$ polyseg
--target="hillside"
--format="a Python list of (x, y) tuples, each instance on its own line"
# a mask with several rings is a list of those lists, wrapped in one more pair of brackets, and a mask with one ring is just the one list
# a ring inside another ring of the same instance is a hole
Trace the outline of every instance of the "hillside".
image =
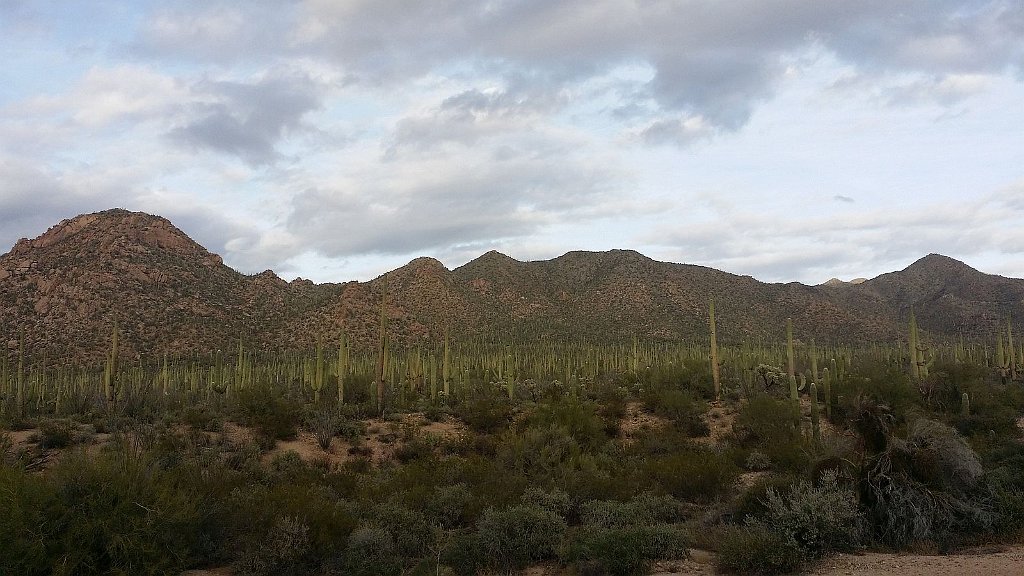
[[(451, 271), (432, 258), (419, 258), (387, 274), (389, 331), (399, 342), (421, 343), (437, 337), (448, 327), (454, 335), (524, 340), (573, 338), (595, 341), (625, 341), (634, 337), (669, 340), (705, 337), (707, 299), (716, 297), (721, 340), (780, 339), (785, 317), (793, 317), (801, 338), (838, 342), (896, 341), (902, 338), (909, 309), (914, 308), (923, 329), (943, 340), (965, 335), (985, 339), (1008, 314), (1024, 319), (1024, 280), (985, 274), (946, 256), (928, 255), (905, 269), (858, 283), (829, 282), (823, 285), (771, 284), (705, 267), (656, 261), (634, 251), (614, 250), (606, 252), (572, 252), (548, 261), (522, 262), (493, 251)], [(319, 333), (332, 340), (344, 328), (360, 345), (369, 346), (376, 336), (384, 279), (319, 285), (303, 280), (285, 282), (270, 271), (251, 276), (239, 274), (164, 218), (119, 209), (66, 219), (34, 240), (22, 239), (0, 259), (0, 328), (9, 352), (16, 350), (21, 333), (34, 354), (94, 361), (102, 357), (115, 318), (123, 330), (126, 354), (203, 353), (235, 346), (241, 337), (248, 348), (283, 349), (310, 346)]]

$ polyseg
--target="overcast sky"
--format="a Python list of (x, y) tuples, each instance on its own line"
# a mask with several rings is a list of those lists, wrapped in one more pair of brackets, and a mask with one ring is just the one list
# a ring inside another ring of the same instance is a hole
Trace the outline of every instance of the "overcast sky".
[(917, 0), (381, 0), (111, 1), (69, 2), (0, 0), (0, 252), (70, 215), (118, 207), (160, 214), (244, 273), (273, 269), (283, 276), (326, 281), (365, 280), (425, 254), (453, 268), (493, 248), (522, 260), (549, 259), (571, 250), (635, 249), (657, 259), (710, 266), (767, 281), (823, 282), (894, 271), (931, 252), (949, 255), (988, 272), (1024, 278), (1024, 2)]

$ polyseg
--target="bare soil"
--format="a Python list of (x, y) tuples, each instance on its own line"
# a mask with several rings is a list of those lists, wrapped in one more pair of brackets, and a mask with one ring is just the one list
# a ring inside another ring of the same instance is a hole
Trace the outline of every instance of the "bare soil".
[[(828, 558), (802, 573), (810, 576), (955, 576), (981, 574), (988, 576), (1021, 576), (1024, 572), (1024, 545), (1008, 547), (986, 547), (966, 550), (957, 554), (939, 555), (871, 552), (860, 554), (839, 554)], [(692, 550), (690, 559), (684, 561), (659, 563), (655, 568), (654, 576), (686, 575), (691, 576), (717, 576), (723, 573), (714, 569), (714, 556), (706, 551)]]
[(643, 431), (664, 429), (667, 425), (667, 421), (644, 410), (644, 406), (642, 402), (633, 401), (627, 403), (625, 409), (625, 413), (619, 424), (619, 438), (626, 443), (632, 443), (636, 436)]

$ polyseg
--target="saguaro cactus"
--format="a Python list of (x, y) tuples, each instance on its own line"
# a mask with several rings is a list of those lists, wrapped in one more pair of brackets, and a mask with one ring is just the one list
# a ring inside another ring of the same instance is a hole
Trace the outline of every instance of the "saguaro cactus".
[(445, 328), (442, 367), (443, 393), (445, 397), (448, 397), (450, 393), (451, 369), (450, 341), (448, 328)]
[(384, 411), (384, 400), (385, 384), (388, 356), (387, 323), (387, 313), (386, 309), (388, 285), (387, 287), (388, 278), (386, 272), (382, 278), (382, 293), (380, 309), (380, 318), (378, 352), (378, 365), (376, 385), (377, 410), (382, 416)]
[(908, 340), (911, 369), (912, 376), (917, 379), (923, 379), (928, 377), (929, 369), (933, 362), (933, 359), (928, 358), (928, 349), (923, 343), (920, 337), (916, 320), (912, 310), (910, 314)]
[(118, 323), (115, 319), (111, 341), (111, 346), (106, 359), (104, 375), (104, 385), (107, 403), (112, 407), (116, 399), (117, 374), (118, 360)]
[(314, 375), (311, 387), (314, 392), (314, 404), (319, 404), (320, 397), (320, 393), (324, 385), (324, 366), (323, 339), (322, 335), (318, 337), (315, 352), (315, 360)]
[(810, 414), (812, 429), (812, 435), (814, 443), (816, 446), (821, 444), (820, 421), (817, 394), (817, 388), (816, 383), (811, 382), (809, 387), (810, 401)]
[(709, 301), (710, 350), (710, 355), (714, 392), (715, 400), (719, 402), (720, 398), (721, 383), (720, 380), (720, 366), (717, 341), (716, 328), (714, 298)]
[(338, 362), (337, 371), (338, 393), (338, 402), (339, 406), (343, 405), (345, 401), (345, 381), (349, 365), (349, 349), (346, 332), (342, 332), (339, 342)]
[(1007, 347), (1009, 351), (1008, 355), (1010, 375), (1011, 380), (1017, 380), (1016, 361), (1016, 352), (1013, 341), (1012, 326), (1012, 319), (1008, 318), (1007, 323)]
[(793, 336), (793, 326), (792, 319), (787, 317), (786, 322), (787, 353), (788, 367), (787, 372), (790, 379), (795, 382), (795, 358)]

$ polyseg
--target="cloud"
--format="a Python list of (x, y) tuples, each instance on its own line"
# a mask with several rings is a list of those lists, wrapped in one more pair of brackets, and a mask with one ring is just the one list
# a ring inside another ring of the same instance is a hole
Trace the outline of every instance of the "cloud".
[(463, 149), (460, 154), (411, 158), (381, 171), (372, 166), (367, 174), (352, 174), (331, 186), (309, 189), (296, 196), (286, 229), (298, 239), (298, 244), (326, 256), (339, 257), (367, 254), (400, 254), (433, 252), (459, 245), (530, 236), (549, 225), (567, 219), (598, 218), (621, 178), (610, 165), (570, 153), (556, 154), (537, 153), (531, 149), (508, 150), (509, 157), (497, 160), (486, 150)]
[(1020, 4), (1002, 1), (948, 2), (905, 0), (850, 3), (746, 0), (738, 2), (630, 3), (619, 0), (483, 3), (450, 0), (410, 4), (388, 1), (335, 3), (322, 0), (303, 3), (297, 36), (307, 50), (321, 50), (370, 83), (421, 75), (464, 61), (506, 73), (530, 73), (535, 82), (556, 86), (601, 74), (626, 62), (645, 62), (653, 68), (654, 76), (646, 84), (646, 95), (662, 110), (701, 118), (718, 129), (735, 130), (745, 125), (756, 105), (771, 98), (791, 58), (815, 47), (829, 51), (858, 69), (916, 74), (937, 79), (935, 88), (947, 94), (963, 94), (959, 80), (972, 75), (997, 74), (1009, 67), (1021, 69), (1024, 55), (1019, 39), (1024, 33)]
[(247, 0), (244, 5), (228, 0), (186, 0), (163, 3), (147, 16), (140, 27), (136, 38), (125, 46), (125, 51), (138, 56), (176, 61), (189, 60), (200, 62), (228, 64), (242, 60), (282, 56), (288, 53), (288, 37), (295, 26), (299, 2), (292, 0)]
[(833, 199), (839, 202), (848, 203), (854, 203), (855, 199), (849, 196), (838, 194), (833, 196)]
[(674, 144), (683, 147), (687, 146), (697, 141), (708, 139), (714, 134), (714, 130), (702, 116), (683, 118), (671, 118), (658, 120), (645, 127), (638, 135), (641, 140), (649, 145)]
[(168, 136), (174, 141), (196, 149), (206, 149), (237, 156), (252, 165), (272, 164), (279, 156), (276, 146), (282, 138), (300, 133), (305, 129), (301, 121), (306, 114), (322, 107), (324, 87), (308, 76), (300, 74), (281, 75), (271, 75), (249, 83), (230, 81), (203, 81), (193, 86), (193, 90), (202, 95), (202, 100), (191, 103), (189, 117), (185, 123), (169, 131)]
[(1005, 232), (1016, 228), (1013, 223), (1024, 217), (1024, 209), (1018, 200), (1024, 192), (1024, 184), (1019, 183), (1000, 191), (953, 205), (946, 202), (918, 203), (911, 209), (875, 206), (853, 212), (843, 211), (809, 220), (789, 217), (779, 212), (748, 209), (728, 203), (704, 203), (705, 216), (698, 221), (659, 228), (642, 238), (645, 242), (681, 261), (698, 263), (726, 270), (740, 270), (767, 281), (790, 281), (796, 279), (817, 284), (842, 269), (851, 277), (896, 269), (929, 253), (941, 253), (955, 258), (970, 259), (993, 253), (1014, 256), (1024, 255), (1024, 235)]

